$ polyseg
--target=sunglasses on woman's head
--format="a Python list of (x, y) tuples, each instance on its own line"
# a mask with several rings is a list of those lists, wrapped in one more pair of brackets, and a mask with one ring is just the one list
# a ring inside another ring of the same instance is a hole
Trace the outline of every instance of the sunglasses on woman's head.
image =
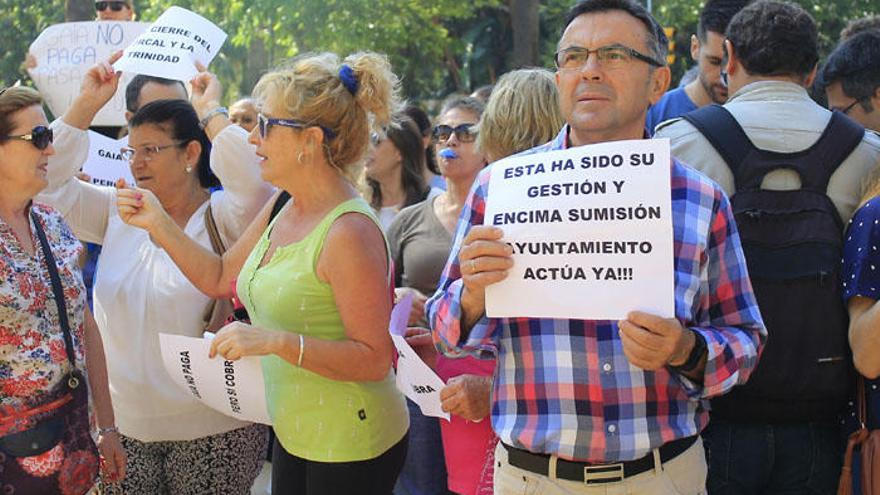
[(46, 149), (53, 141), (53, 130), (43, 125), (40, 125), (33, 128), (30, 134), (8, 136), (4, 136), (4, 140), (14, 139), (19, 140), (30, 141), (33, 146), (42, 151)]
[(458, 141), (465, 143), (473, 142), (475, 140), (476, 136), (475, 124), (468, 124), (466, 123), (453, 127), (446, 125), (438, 125), (433, 128), (433, 138), (436, 143), (444, 142), (448, 140), (451, 135), (454, 133)]
[(111, 11), (117, 12), (121, 11), (121, 10), (128, 5), (124, 2), (118, 1), (100, 1), (95, 3), (96, 11), (106, 11), (109, 7)]

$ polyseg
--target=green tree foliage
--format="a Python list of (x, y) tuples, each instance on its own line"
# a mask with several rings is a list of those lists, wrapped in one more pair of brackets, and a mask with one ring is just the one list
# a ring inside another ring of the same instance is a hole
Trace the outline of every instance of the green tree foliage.
[[(403, 81), (404, 92), (409, 98), (435, 99), (451, 92), (468, 92), (484, 84), (492, 83), (504, 72), (513, 67), (512, 41), (517, 35), (512, 28), (508, 0), (286, 0), (137, 0), (139, 20), (153, 20), (172, 4), (195, 11), (213, 21), (229, 34), (229, 39), (212, 66), (226, 86), (228, 98), (248, 93), (262, 72), (297, 54), (314, 51), (333, 51), (344, 55), (360, 50), (372, 50), (386, 53)], [(64, 20), (65, 3), (60, 0), (23, 2), (19, 0), (0, 0), (0, 81), (5, 85), (26, 77), (21, 65), (30, 42), (46, 27)], [(823, 55), (828, 53), (836, 42), (840, 30), (849, 19), (880, 12), (877, 0), (798, 0), (816, 19), (820, 27)], [(676, 61), (672, 69), (677, 79), (690, 64), (689, 39), (695, 28), (702, 2), (694, 0), (653, 0), (654, 13), (663, 25), (676, 28)], [(563, 19), (573, 0), (533, 0), (538, 3), (539, 35), (536, 65), (550, 68)]]

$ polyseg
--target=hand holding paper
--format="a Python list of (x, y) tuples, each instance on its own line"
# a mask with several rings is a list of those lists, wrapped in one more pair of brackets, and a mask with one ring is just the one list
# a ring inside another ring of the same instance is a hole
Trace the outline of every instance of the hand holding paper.
[(442, 410), (470, 421), (480, 421), (489, 415), (492, 381), (492, 377), (466, 374), (454, 377), (449, 380), (446, 387), (441, 390), (440, 394)]
[(199, 62), (205, 66), (209, 65), (219, 51), (227, 36), (221, 29), (206, 19), (188, 10), (178, 7), (171, 7), (162, 14), (149, 29), (140, 36), (126, 49), (123, 58), (116, 63), (115, 69), (188, 82), (199, 73), (194, 63)]
[(281, 335), (280, 332), (262, 329), (239, 321), (235, 321), (225, 326), (217, 332), (216, 337), (212, 340), (209, 357), (213, 358), (219, 355), (228, 360), (235, 361), (248, 356), (264, 356), (274, 352), (274, 346), (277, 341), (276, 337)]

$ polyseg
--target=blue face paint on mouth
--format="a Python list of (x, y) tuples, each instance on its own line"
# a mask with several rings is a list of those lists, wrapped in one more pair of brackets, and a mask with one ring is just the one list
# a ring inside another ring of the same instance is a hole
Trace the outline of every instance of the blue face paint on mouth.
[(459, 157), (457, 153), (453, 150), (448, 148), (444, 148), (439, 152), (439, 156), (443, 158), (450, 159), (454, 159)]

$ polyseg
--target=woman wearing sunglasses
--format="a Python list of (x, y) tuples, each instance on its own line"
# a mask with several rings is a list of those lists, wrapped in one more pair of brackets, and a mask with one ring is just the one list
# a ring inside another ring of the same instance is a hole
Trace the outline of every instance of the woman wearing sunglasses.
[(426, 200), (430, 190), (424, 182), (425, 156), (421, 136), (415, 123), (404, 114), (394, 114), (390, 123), (381, 130), (372, 134), (370, 150), (365, 161), (366, 190), (365, 195), (376, 212), (383, 230), (387, 229), (401, 208)]
[(272, 200), (243, 235), (222, 257), (190, 240), (147, 190), (126, 188), (118, 192), (119, 215), (128, 223), (145, 228), (197, 287), (215, 297), (229, 297), (231, 281), (237, 277), (237, 294), (247, 308), (253, 324), (233, 323), (223, 328), (212, 342), (212, 353), (234, 361), (244, 356), (262, 356), (268, 404), (277, 437), (273, 454), (273, 492), (287, 494), (390, 494), (405, 456), (408, 420), (405, 403), (397, 389), (391, 366), (393, 346), (388, 330), (391, 306), (389, 257), (383, 233), (371, 208), (359, 195), (352, 178), (369, 145), (372, 121), (377, 127), (387, 124), (394, 104), (397, 81), (385, 56), (360, 52), (341, 61), (333, 54), (304, 56), (293, 60), (286, 68), (264, 75), (253, 93), (263, 103), (257, 129), (251, 133), (251, 142), (256, 144), (263, 178), (291, 194), (292, 198), (267, 226)]
[[(433, 131), (434, 144), (440, 169), (447, 185), (447, 190), (438, 196), (404, 209), (394, 221), (388, 231), (396, 272), (396, 295), (412, 294), (413, 308), (410, 317), (412, 345), (426, 349), (426, 362), (436, 361), (436, 369), (441, 378), (449, 381), (441, 395), (449, 397), (444, 405), (453, 414), (451, 423), (423, 416), (416, 404), (410, 403), (411, 431), (407, 460), (399, 482), (402, 493), (431, 495), (452, 492), (471, 495), (475, 493), (485, 466), (485, 456), (491, 437), (491, 428), (486, 424), (468, 423), (468, 420), (480, 420), (487, 414), (470, 410), (470, 404), (477, 403), (488, 405), (488, 385), (492, 380), (479, 375), (492, 375), (494, 362), (481, 362), (474, 359), (452, 360), (436, 356), (424, 315), (426, 298), (434, 292), (452, 246), (452, 237), (458, 217), (476, 175), (486, 164), (486, 159), (476, 146), (476, 131), (483, 109), (481, 101), (468, 97), (458, 97), (445, 103)], [(488, 427), (490, 436), (483, 434)], [(466, 372), (472, 375), (457, 376)], [(445, 464), (438, 460), (446, 458)]]
[(106, 21), (132, 21), (134, 18), (134, 10), (130, 0), (121, 1), (117, 0), (97, 0), (95, 5), (97, 16), (97, 20)]
[[(125, 493), (158, 493), (187, 494), (206, 493), (247, 494), (260, 470), (268, 441), (266, 428), (228, 417), (205, 406), (175, 384), (162, 366), (158, 333), (171, 333), (200, 338), (207, 327), (205, 318), (213, 302), (186, 279), (161, 248), (144, 231), (125, 224), (116, 213), (116, 188), (99, 186), (77, 180), (74, 175), (82, 160), (82, 135), (91, 118), (73, 109), (57, 124), (59, 153), (49, 164), (50, 186), (41, 197), (60, 210), (80, 240), (102, 245), (93, 296), (96, 319), (107, 350), (107, 364), (118, 425), (130, 463), (129, 474), (120, 486)], [(128, 146), (121, 151), (139, 187), (153, 192), (170, 217), (194, 242), (211, 249), (212, 237), (229, 247), (241, 234), (272, 193), (272, 187), (261, 180), (253, 147), (247, 143), (247, 133), (224, 117), (215, 100), (222, 92), (214, 75), (203, 71), (193, 82), (193, 104), (201, 110), (201, 122), (192, 104), (184, 100), (158, 100), (141, 106), (130, 121)], [(92, 94), (112, 95), (119, 77), (103, 62), (90, 70), (75, 109)], [(225, 189), (211, 193), (211, 188), (222, 184)]]
[[(31, 88), (13, 87), (0, 92), (0, 474), (0, 493), (81, 494), (88, 492), (96, 482), (100, 461), (107, 477), (117, 479), (124, 476), (125, 458), (116, 430), (101, 339), (85, 298), (85, 291), (77, 262), (81, 247), (59, 213), (32, 198), (47, 185), (47, 161), (54, 152), (52, 130), (48, 128), (40, 95)], [(99, 434), (97, 451), (92, 440), (89, 419), (89, 390), (92, 398)]]

